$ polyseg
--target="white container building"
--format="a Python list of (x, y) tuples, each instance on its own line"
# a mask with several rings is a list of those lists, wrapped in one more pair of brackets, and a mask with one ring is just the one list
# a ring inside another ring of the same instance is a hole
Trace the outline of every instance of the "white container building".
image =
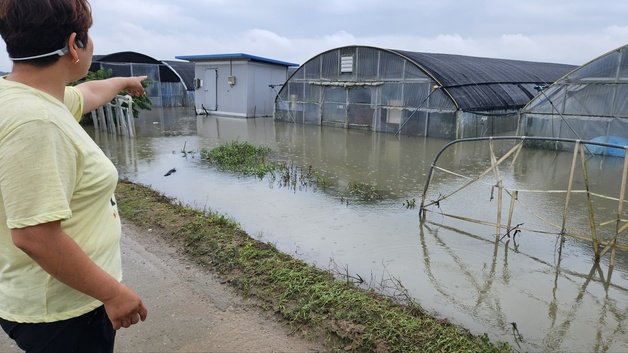
[(288, 68), (298, 66), (297, 64), (241, 53), (232, 54), (190, 55), (179, 56), (175, 58), (195, 63), (195, 105), (197, 114), (204, 114), (248, 118), (272, 116), (276, 94), (288, 77)]

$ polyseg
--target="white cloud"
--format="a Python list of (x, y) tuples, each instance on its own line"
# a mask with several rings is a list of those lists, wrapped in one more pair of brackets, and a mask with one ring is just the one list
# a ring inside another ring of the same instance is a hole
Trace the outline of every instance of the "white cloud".
[(270, 31), (261, 29), (253, 29), (246, 32), (245, 39), (249, 44), (254, 43), (265, 43), (269, 44), (273, 47), (280, 47), (285, 48), (291, 45), (291, 41), (287, 38), (279, 35)]

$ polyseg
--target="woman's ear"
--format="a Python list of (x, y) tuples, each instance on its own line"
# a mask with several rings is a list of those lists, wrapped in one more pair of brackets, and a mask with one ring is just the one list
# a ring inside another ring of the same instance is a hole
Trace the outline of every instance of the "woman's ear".
[(78, 41), (76, 32), (72, 32), (69, 37), (68, 40), (67, 45), (69, 53), (74, 62), (78, 62), (79, 61), (78, 48), (84, 48), (84, 44), (79, 40)]

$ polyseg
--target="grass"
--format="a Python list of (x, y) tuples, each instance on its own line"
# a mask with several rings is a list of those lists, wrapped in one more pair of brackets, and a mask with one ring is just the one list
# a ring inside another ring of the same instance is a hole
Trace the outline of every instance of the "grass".
[[(310, 166), (303, 168), (295, 166), (292, 162), (274, 161), (270, 159), (271, 150), (267, 147), (257, 147), (247, 142), (231, 141), (212, 149), (201, 149), (201, 157), (208, 162), (217, 166), (221, 169), (245, 175), (252, 175), (263, 178), (269, 175), (272, 182), (276, 182), (280, 187), (288, 187), (294, 190), (298, 188), (305, 189), (315, 187), (325, 189), (331, 186), (327, 178)], [(350, 181), (344, 191), (340, 193), (341, 201), (352, 199), (364, 202), (376, 202), (384, 199), (384, 194), (373, 185), (366, 183), (354, 181)]]
[(277, 182), (278, 186), (293, 188), (291, 189), (314, 187), (326, 188), (329, 184), (328, 180), (321, 174), (316, 171), (310, 166), (304, 169), (296, 166), (292, 163), (288, 163), (281, 161), (274, 161), (270, 159), (271, 148), (265, 147), (258, 147), (246, 142), (232, 141), (211, 149), (201, 149), (201, 158), (219, 167), (220, 169), (246, 175), (254, 175), (261, 179), (269, 175), (272, 182)]
[(352, 197), (362, 201), (371, 202), (380, 200), (384, 198), (381, 192), (378, 191), (373, 185), (366, 183), (352, 181), (348, 183), (344, 194), (348, 197)]
[(249, 175), (254, 175), (260, 178), (273, 171), (276, 167), (273, 163), (269, 162), (268, 157), (271, 151), (269, 147), (256, 147), (246, 142), (232, 141), (212, 149), (205, 149), (201, 150), (201, 157), (208, 161), (217, 165), (222, 169), (244, 174)]
[(489, 342), (486, 336), (474, 336), (461, 327), (434, 318), (427, 314), (416, 305), (405, 305), (370, 290), (361, 289), (349, 282), (336, 279), (330, 272), (318, 269), (278, 251), (272, 245), (255, 240), (239, 228), (236, 222), (223, 215), (191, 209), (144, 186), (121, 181), (117, 190), (118, 204), (121, 216), (143, 228), (159, 228), (162, 235), (180, 244), (183, 251), (196, 262), (215, 272), (244, 296), (256, 298), (262, 308), (273, 312), (290, 323), (296, 331), (324, 336), (332, 352), (493, 352), (511, 352), (510, 347), (505, 344)]

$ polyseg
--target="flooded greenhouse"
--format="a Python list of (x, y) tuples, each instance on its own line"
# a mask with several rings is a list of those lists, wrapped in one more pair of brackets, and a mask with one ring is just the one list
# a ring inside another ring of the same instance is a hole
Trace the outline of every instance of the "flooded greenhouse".
[(519, 109), (539, 93), (534, 87), (550, 84), (576, 67), (568, 65), (445, 54), (423, 53), (363, 46), (348, 46), (327, 51), (312, 58), (294, 72), (279, 92), (275, 101), (275, 119), (300, 124), (323, 125), (390, 133), (452, 139), (503, 134), (516, 134), (519, 121)]
[(146, 75), (148, 80), (155, 83), (147, 87), (146, 93), (155, 107), (175, 107), (190, 106), (194, 104), (194, 88), (193, 83), (194, 67), (192, 63), (167, 60), (159, 60), (141, 53), (125, 51), (103, 55), (94, 55), (90, 68), (91, 73), (102, 69), (114, 77), (137, 76)]
[[(342, 268), (365, 279), (370, 287), (395, 296), (398, 289), (385, 285), (395, 278), (426, 311), (496, 340), (506, 341), (519, 351), (572, 352), (627, 352), (626, 315), (628, 311), (628, 261), (625, 232), (620, 234), (613, 260), (609, 251), (597, 260), (590, 240), (575, 235), (590, 234), (588, 212), (590, 204), (598, 229), (600, 245), (609, 243), (619, 219), (626, 219), (625, 210), (617, 216), (624, 158), (587, 155), (584, 170), (591, 194), (604, 195), (589, 202), (583, 190), (585, 182), (579, 158), (574, 169), (574, 153), (524, 147), (512, 153), (517, 144), (510, 141), (476, 141), (449, 147), (442, 154), (425, 199), (440, 202), (431, 205), (424, 223), (419, 220), (419, 205), (433, 159), (449, 141), (443, 139), (373, 133), (369, 131), (259, 119), (196, 117), (193, 110), (159, 109), (142, 113), (136, 124), (136, 138), (91, 131), (94, 139), (117, 166), (121, 176), (155, 189), (199, 209), (210, 209), (233, 217), (252, 237), (275, 244), (278, 249), (324, 269)], [(219, 170), (202, 159), (199, 152), (234, 140), (271, 148), (272, 159), (317, 172), (327, 181), (324, 185), (285, 185), (270, 177), (243, 176)], [(521, 193), (516, 200), (504, 194), (502, 212), (520, 232), (507, 233), (483, 222), (468, 222), (465, 218), (495, 221), (498, 195), (495, 186), (498, 180), (509, 190), (550, 191)], [(573, 192), (564, 226), (575, 236), (558, 235), (565, 211), (565, 193), (553, 192), (565, 189), (573, 173)], [(440, 199), (476, 177), (478, 181), (445, 201)], [(373, 197), (347, 192), (359, 184)], [(511, 217), (507, 217), (511, 202), (515, 203)], [(495, 178), (495, 164), (499, 164), (499, 178)], [(172, 168), (177, 172), (164, 176)]]
[[(522, 110), (520, 134), (531, 136), (546, 136), (581, 139), (617, 143), (628, 145), (628, 45), (614, 50), (595, 59), (570, 73), (542, 90), (541, 94), (531, 101)], [(611, 153), (623, 155), (623, 151), (610, 150), (596, 148), (591, 151), (602, 154)]]

